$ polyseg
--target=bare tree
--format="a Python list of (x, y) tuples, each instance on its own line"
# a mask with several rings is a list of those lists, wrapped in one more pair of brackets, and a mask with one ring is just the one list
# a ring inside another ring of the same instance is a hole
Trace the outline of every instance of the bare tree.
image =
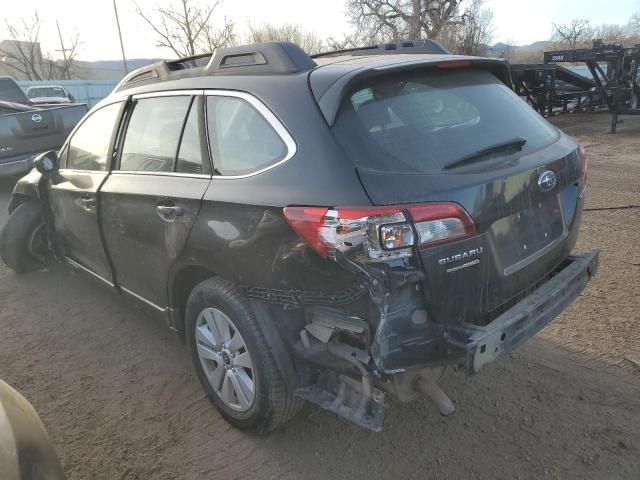
[(632, 14), (628, 22), (627, 27), (631, 35), (636, 35), (634, 36), (640, 35), (640, 12), (637, 12)]
[(61, 79), (71, 79), (73, 75), (73, 67), (76, 61), (78, 50), (80, 43), (80, 38), (78, 33), (75, 33), (68, 43), (66, 43), (63, 47), (65, 51), (64, 59), (59, 62), (59, 67), (61, 71)]
[(221, 28), (216, 28), (210, 23), (206, 25), (203, 31), (204, 39), (203, 49), (208, 52), (212, 52), (219, 48), (236, 45), (238, 42), (238, 38), (235, 32), (235, 27), (234, 23), (225, 17), (223, 25)]
[(15, 72), (17, 76), (30, 80), (47, 80), (71, 78), (71, 69), (76, 59), (79, 43), (79, 35), (75, 34), (70, 43), (70, 48), (66, 49), (65, 61), (57, 62), (48, 55), (42, 53), (40, 41), (41, 22), (37, 12), (30, 18), (24, 18), (17, 22), (12, 22), (5, 20), (6, 29), (9, 35), (9, 39), (4, 41), (0, 44), (0, 57), (4, 65)]
[(640, 12), (635, 12), (637, 13), (632, 14), (627, 23), (626, 28), (628, 35), (627, 43), (628, 41), (630, 45), (632, 45), (640, 43)]
[(440, 33), (445, 27), (453, 22), (459, 21), (458, 12), (461, 0), (347, 0), (347, 9), (351, 22), (364, 38), (371, 40), (368, 43), (401, 39), (416, 39), (430, 37), (438, 37)]
[(374, 44), (381, 43), (368, 37), (365, 38), (357, 33), (350, 33), (348, 34), (344, 34), (341, 38), (329, 37), (326, 41), (328, 50), (341, 50), (358, 48)]
[(266, 23), (260, 26), (256, 26), (251, 24), (248, 25), (248, 32), (245, 38), (247, 43), (258, 43), (274, 41), (288, 41), (298, 45), (309, 54), (313, 54), (318, 53), (324, 50), (324, 43), (321, 38), (312, 32), (303, 30), (299, 25), (286, 23), (282, 25), (278, 26)]
[(486, 54), (488, 44), (490, 43), (494, 31), (493, 20), (493, 12), (484, 7), (484, 0), (471, 0), (466, 5), (464, 12), (460, 16), (459, 21), (450, 23), (443, 28), (437, 38), (446, 47), (453, 53), (468, 55), (481, 55)]
[(590, 20), (584, 19), (574, 19), (568, 24), (562, 24), (558, 25), (554, 23), (553, 26), (552, 40), (554, 40), (559, 47), (574, 49), (581, 44), (592, 39), (592, 30), (590, 26)]
[(206, 6), (201, 6), (192, 0), (179, 0), (165, 8), (156, 6), (157, 14), (152, 15), (142, 10), (136, 3), (136, 10), (155, 33), (157, 38), (157, 46), (168, 48), (179, 57), (192, 56), (201, 53), (207, 53), (217, 48), (233, 44), (235, 40), (235, 36), (233, 32), (233, 23), (225, 18), (223, 28), (217, 29), (212, 25), (214, 12), (223, 0), (216, 0)]
[(607, 43), (623, 43), (630, 38), (628, 29), (621, 25), (617, 24), (602, 24), (593, 28), (591, 32), (591, 39), (594, 40), (600, 39)]
[(4, 64), (17, 72), (29, 80), (41, 80), (41, 70), (39, 66), (43, 59), (39, 41), (40, 29), (40, 21), (36, 12), (33, 17), (29, 19), (21, 19), (19, 23), (15, 24), (9, 22), (9, 20), (5, 20), (5, 24), (10, 39), (3, 42), (0, 51)]
[(462, 21), (459, 28), (460, 33), (459, 38), (457, 53), (469, 55), (481, 55), (486, 53), (487, 46), (492, 39), (494, 29), (493, 22), (493, 13), (490, 9), (483, 8), (484, 0), (472, 0), (468, 8), (462, 16)]
[(506, 41), (502, 42), (503, 46), (498, 55), (499, 57), (507, 60), (511, 60), (517, 48), (515, 39), (509, 37)]

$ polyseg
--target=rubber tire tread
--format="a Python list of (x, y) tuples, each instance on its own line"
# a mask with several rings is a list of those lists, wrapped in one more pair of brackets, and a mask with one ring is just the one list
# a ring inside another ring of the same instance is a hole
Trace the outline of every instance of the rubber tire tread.
[(42, 266), (41, 262), (31, 255), (28, 249), (29, 237), (37, 226), (42, 223), (41, 207), (37, 200), (30, 199), (21, 204), (14, 210), (0, 233), (0, 257), (6, 265), (17, 273), (24, 273), (38, 268)]
[[(192, 290), (187, 303), (185, 318), (185, 329), (188, 347), (199, 379), (209, 398), (226, 420), (237, 428), (254, 433), (268, 433), (282, 426), (297, 414), (304, 404), (304, 400), (293, 395), (288, 389), (282, 373), (278, 367), (273, 353), (263, 333), (262, 329), (248, 300), (241, 289), (230, 282), (218, 277), (213, 277), (200, 283)], [(197, 318), (200, 312), (206, 307), (215, 307), (227, 314), (240, 330), (247, 347), (256, 346), (257, 352), (250, 351), (254, 365), (264, 384), (265, 389), (256, 382), (256, 398), (250, 416), (241, 415), (227, 407), (218, 397), (211, 387), (204, 373), (195, 346), (195, 327)]]

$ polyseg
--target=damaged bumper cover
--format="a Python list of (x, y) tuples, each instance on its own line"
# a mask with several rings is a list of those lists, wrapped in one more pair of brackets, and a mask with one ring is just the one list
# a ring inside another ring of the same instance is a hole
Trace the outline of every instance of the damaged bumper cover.
[(568, 256), (568, 264), (552, 278), (490, 323), (483, 327), (470, 324), (464, 324), (450, 329), (448, 342), (458, 348), (462, 347), (466, 352), (464, 367), (470, 373), (476, 373), (485, 365), (493, 361), (502, 353), (507, 353), (512, 351), (538, 332), (556, 317), (583, 291), (591, 277), (597, 272), (599, 251), (594, 251), (583, 255)]

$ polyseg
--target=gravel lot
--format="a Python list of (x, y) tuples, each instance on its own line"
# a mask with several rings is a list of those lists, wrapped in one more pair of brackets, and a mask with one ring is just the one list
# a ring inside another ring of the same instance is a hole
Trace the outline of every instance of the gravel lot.
[[(183, 344), (160, 322), (149, 318), (82, 274), (74, 274), (63, 266), (19, 276), (0, 265), (0, 377), (22, 392), (41, 414), (70, 479), (129, 479), (264, 478), (309, 479), (345, 478), (516, 479), (640, 479), (640, 251), (636, 246), (640, 228), (640, 118), (625, 117), (617, 135), (608, 135), (608, 114), (571, 115), (556, 119), (557, 124), (586, 144), (590, 157), (590, 186), (578, 249), (602, 249), (600, 273), (572, 307), (516, 353), (493, 364), (472, 378), (450, 371), (442, 385), (458, 406), (455, 416), (443, 419), (427, 401), (394, 405), (389, 411), (384, 432), (375, 434), (346, 423), (329, 413), (309, 406), (284, 429), (266, 437), (247, 436), (228, 426), (205, 398), (195, 378)], [(0, 182), (0, 225), (4, 224), (12, 182)]]

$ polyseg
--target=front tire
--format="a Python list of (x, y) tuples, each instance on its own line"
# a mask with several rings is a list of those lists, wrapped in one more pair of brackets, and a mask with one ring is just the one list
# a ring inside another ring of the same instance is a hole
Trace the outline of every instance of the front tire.
[(207, 395), (223, 417), (231, 424), (240, 429), (256, 433), (267, 433), (281, 426), (296, 414), (304, 403), (302, 399), (293, 396), (288, 389), (250, 304), (239, 288), (220, 278), (211, 278), (197, 285), (191, 293), (187, 303), (185, 327), (188, 347), (198, 377)]
[(44, 226), (40, 204), (35, 200), (30, 199), (18, 206), (10, 216), (0, 235), (0, 256), (6, 265), (17, 273), (24, 273), (42, 266), (42, 258), (38, 256), (44, 248), (43, 241), (46, 245), (44, 237)]

